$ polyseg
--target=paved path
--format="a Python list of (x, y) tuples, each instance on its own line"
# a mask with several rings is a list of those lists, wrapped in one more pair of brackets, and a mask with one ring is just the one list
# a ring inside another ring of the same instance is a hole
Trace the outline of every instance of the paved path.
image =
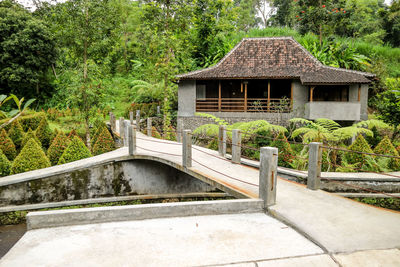
[[(383, 250), (382, 255), (388, 254), (387, 260), (394, 260), (395, 264), (400, 265), (400, 257), (398, 257), (400, 245), (400, 213), (390, 211), (369, 206), (322, 191), (311, 191), (300, 185), (279, 178), (277, 188), (277, 204), (269, 209), (270, 214), (285, 222), (304, 236), (316, 243), (324, 252), (332, 254), (349, 253), (360, 251), (367, 253), (340, 254), (342, 260), (352, 262), (350, 258), (359, 261), (378, 253), (370, 250)], [(181, 165), (181, 145), (174, 142), (150, 138), (138, 133), (138, 151), (134, 158), (141, 158), (155, 160), (174, 166), (199, 178), (220, 186), (229, 191), (239, 195), (258, 198), (258, 179), (259, 173), (257, 169), (232, 163), (223, 158), (218, 157), (217, 152), (194, 146), (193, 153), (193, 167), (185, 170)], [(34, 253), (35, 249), (31, 244), (34, 239), (37, 243), (41, 243), (41, 230), (34, 230), (27, 233), (17, 245), (22, 246), (27, 253)], [(105, 161), (115, 159), (115, 157), (126, 157), (128, 148), (122, 148), (108, 154), (102, 155), (98, 158)], [(190, 244), (196, 246), (199, 237), (183, 236), (177, 239), (175, 246), (190, 239)], [(56, 243), (63, 247), (63, 240), (58, 238), (58, 234), (54, 233), (55, 238), (49, 242), (50, 247)], [(151, 236), (151, 243), (155, 245), (160, 238), (156, 230)], [(214, 219), (208, 218), (207, 224), (218, 224), (219, 216)], [(121, 252), (111, 243), (108, 248), (116, 253)], [(85, 164), (96, 162), (96, 156), (90, 159), (86, 159)], [(85, 227), (96, 227), (94, 226), (75, 227), (77, 235)], [(131, 252), (137, 250), (142, 244), (136, 243)], [(103, 237), (95, 242), (107, 242), (107, 238)], [(134, 233), (132, 232), (131, 242), (135, 243)], [(61, 236), (64, 230), (69, 228), (59, 228)], [(251, 224), (256, 229), (260, 224)], [(74, 244), (79, 244), (82, 240), (76, 240)], [(283, 266), (287, 259), (281, 259)], [(91, 257), (96, 258), (96, 254), (93, 252)], [(74, 166), (78, 166), (80, 162), (76, 162)], [(265, 216), (265, 220), (269, 220), (269, 216)], [(254, 256), (254, 260), (261, 260)], [(323, 256), (323, 260), (330, 260)], [(298, 259), (307, 261), (312, 259)], [(231, 232), (233, 237), (236, 232)], [(181, 257), (186, 257), (184, 252)], [(269, 266), (267, 261), (264, 266)], [(281, 256), (275, 256), (276, 260)], [(124, 235), (123, 230), (120, 236)], [(165, 248), (172, 248), (165, 245)], [(269, 231), (265, 228), (265, 233)], [(151, 246), (146, 249), (151, 250)], [(241, 241), (234, 244), (238, 245)]]

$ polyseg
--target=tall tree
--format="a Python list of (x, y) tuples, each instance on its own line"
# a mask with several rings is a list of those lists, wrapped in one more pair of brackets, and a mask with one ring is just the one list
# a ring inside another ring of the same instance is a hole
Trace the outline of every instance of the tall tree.
[(35, 17), (21, 6), (13, 1), (6, 0), (0, 3), (0, 93), (5, 94), (13, 93), (19, 96), (30, 97), (43, 98), (43, 94), (48, 95), (51, 93), (50, 80), (47, 75), (48, 71), (55, 62), (57, 54), (54, 37), (45, 23)]

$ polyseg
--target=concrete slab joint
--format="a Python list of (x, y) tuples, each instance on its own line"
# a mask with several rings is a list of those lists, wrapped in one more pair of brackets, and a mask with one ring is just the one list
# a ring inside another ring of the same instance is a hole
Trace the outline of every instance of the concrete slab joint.
[(272, 147), (262, 147), (260, 150), (260, 158), (259, 181), (259, 196), (264, 202), (264, 208), (271, 206), (276, 204), (277, 176), (278, 151), (278, 148)]
[(191, 130), (184, 130), (183, 133), (182, 152), (182, 163), (183, 167), (187, 168), (192, 167), (192, 139)]
[(317, 190), (320, 188), (321, 167), (322, 159), (322, 149), (321, 147), (322, 143), (317, 142), (313, 142), (309, 144), (309, 157), (308, 172), (307, 187), (308, 189)]
[(235, 163), (240, 164), (241, 156), (241, 134), (240, 130), (236, 129), (235, 129), (233, 130), (232, 131), (232, 162)]

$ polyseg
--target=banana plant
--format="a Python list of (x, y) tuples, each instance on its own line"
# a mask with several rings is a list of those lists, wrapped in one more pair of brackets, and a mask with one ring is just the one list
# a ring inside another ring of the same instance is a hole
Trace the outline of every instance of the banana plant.
[[(24, 98), (19, 99), (18, 97), (13, 94), (8, 95), (10, 96), (4, 95), (0, 95), (0, 112), (1, 116), (7, 118), (12, 118), (6, 122), (0, 125), (0, 129), (6, 126), (11, 123), (21, 115), (23, 111), (27, 109), (35, 100), (36, 99), (31, 99), (27, 100), (24, 104)], [(13, 110), (7, 112), (1, 109), (6, 102), (11, 101), (9, 100), (13, 100), (16, 106), (16, 108), (12, 109)]]

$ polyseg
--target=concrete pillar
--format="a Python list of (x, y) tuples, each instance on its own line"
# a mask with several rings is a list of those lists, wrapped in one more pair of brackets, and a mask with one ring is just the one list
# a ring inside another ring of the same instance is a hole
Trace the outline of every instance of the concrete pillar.
[(147, 134), (150, 138), (152, 135), (152, 118), (147, 118)]
[(130, 122), (126, 120), (124, 120), (124, 136), (123, 143), (124, 147), (128, 147), (129, 143), (128, 136), (129, 134)]
[(322, 144), (317, 142), (313, 142), (309, 144), (309, 156), (308, 171), (307, 188), (309, 189), (316, 190), (320, 188), (321, 162), (322, 164), (322, 150), (321, 146)]
[(109, 113), (110, 117), (110, 124), (112, 132), (115, 132), (116, 130), (116, 119), (114, 114), (112, 113), (114, 112), (111, 112)]
[(177, 121), (177, 142), (182, 142), (182, 136), (183, 124), (183, 120), (182, 118), (178, 118)]
[(264, 201), (264, 209), (272, 205), (276, 204), (276, 197), (277, 175), (278, 152), (278, 148), (272, 147), (261, 147), (260, 150), (260, 157), (259, 180), (259, 198)]
[(136, 121), (137, 131), (141, 132), (140, 131), (140, 110), (136, 110)]
[(161, 114), (160, 110), (160, 106), (157, 106), (157, 115), (160, 115)]
[(182, 153), (182, 163), (183, 167), (192, 167), (192, 139), (191, 130), (183, 130)]
[(124, 129), (124, 119), (125, 118), (121, 117), (119, 119), (119, 134), (121, 138), (124, 138), (124, 132), (125, 134)]
[(130, 122), (132, 126), (134, 123), (134, 118), (133, 111), (130, 111), (129, 114)]
[(240, 130), (236, 129), (235, 129), (233, 130), (232, 131), (232, 162), (235, 163), (240, 164), (241, 156), (241, 134)]
[(131, 125), (129, 128), (128, 134), (129, 136), (129, 155), (133, 156), (132, 155), (136, 154), (136, 127), (135, 125)]
[(218, 145), (218, 151), (220, 156), (225, 157), (226, 155), (226, 125), (220, 125), (219, 128)]

